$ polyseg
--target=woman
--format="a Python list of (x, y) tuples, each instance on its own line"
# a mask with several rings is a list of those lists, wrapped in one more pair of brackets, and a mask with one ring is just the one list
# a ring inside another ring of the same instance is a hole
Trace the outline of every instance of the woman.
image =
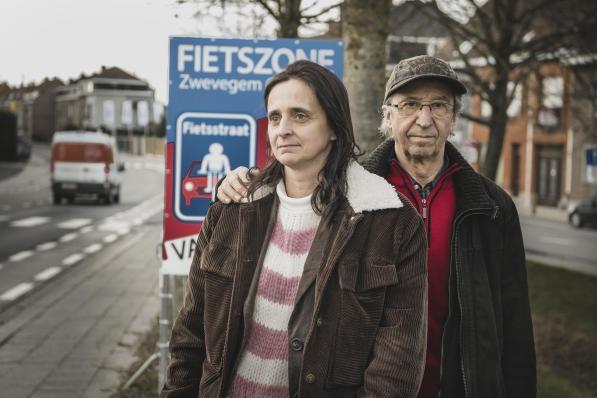
[(251, 199), (248, 203), (228, 205), (217, 203), (211, 207), (202, 228), (189, 277), (189, 289), (173, 329), (170, 347), (172, 359), (162, 397), (347, 397), (360, 396), (383, 397), (416, 397), (422, 374), (426, 333), (426, 245), (422, 223), (415, 210), (403, 200), (384, 179), (367, 172), (355, 162), (355, 146), (346, 88), (332, 72), (310, 61), (297, 61), (271, 79), (264, 92), (268, 121), (268, 135), (273, 157), (271, 163), (250, 182), (249, 191)]

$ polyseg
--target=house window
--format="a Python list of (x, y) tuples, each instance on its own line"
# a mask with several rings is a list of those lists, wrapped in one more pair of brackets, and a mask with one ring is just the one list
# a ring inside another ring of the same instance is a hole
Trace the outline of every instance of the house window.
[(105, 100), (103, 103), (103, 124), (111, 128), (114, 128), (115, 124), (115, 104), (113, 100)]
[(521, 113), (522, 95), (522, 85), (517, 83), (516, 87), (514, 82), (508, 82), (508, 94), (509, 97), (514, 89), (514, 94), (512, 97), (511, 101), (507, 110), (507, 114), (509, 118), (519, 117)]
[(492, 113), (492, 108), (491, 104), (487, 101), (486, 100), (482, 100), (481, 105), (481, 116), (486, 119), (488, 119), (491, 117)]
[(538, 116), (538, 124), (548, 131), (553, 131), (560, 127), (562, 109), (563, 105), (564, 81), (562, 77), (557, 76), (555, 77), (546, 77), (542, 80), (541, 105)]
[(549, 109), (561, 109), (563, 105), (564, 82), (562, 77), (559, 76), (555, 77), (547, 77), (543, 79), (542, 84), (542, 106)]

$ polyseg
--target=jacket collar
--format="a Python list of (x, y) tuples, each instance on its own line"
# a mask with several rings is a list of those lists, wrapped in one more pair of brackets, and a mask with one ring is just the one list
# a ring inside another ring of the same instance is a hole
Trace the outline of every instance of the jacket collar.
[[(461, 167), (454, 173), (455, 186), (457, 197), (457, 213), (471, 209), (494, 209), (496, 206), (495, 202), (488, 194), (484, 182), (485, 178), (473, 170), (469, 164), (458, 151), (451, 142), (446, 142), (445, 151), (450, 164), (456, 164)], [(380, 176), (384, 177), (388, 175), (390, 170), (390, 158), (394, 150), (394, 140), (391, 137), (383, 142), (369, 155), (363, 160), (363, 166), (369, 171)]]
[[(362, 166), (356, 162), (352, 161), (347, 168), (347, 192), (346, 196), (348, 203), (355, 213), (361, 213), (367, 211), (371, 211), (396, 208), (401, 208), (403, 204), (393, 187), (381, 176), (368, 171)], [(252, 201), (257, 201), (273, 193), (276, 188), (271, 186), (263, 186), (256, 190), (252, 197)]]

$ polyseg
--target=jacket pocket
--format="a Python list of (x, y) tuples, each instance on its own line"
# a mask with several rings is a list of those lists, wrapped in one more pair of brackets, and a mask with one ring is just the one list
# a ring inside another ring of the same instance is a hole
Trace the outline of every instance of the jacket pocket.
[(215, 243), (210, 243), (207, 248), (203, 252), (201, 256), (201, 262), (200, 269), (206, 272), (228, 278), (233, 278), (235, 269), (236, 257), (234, 256), (234, 252), (232, 248), (228, 246)]
[(346, 387), (362, 385), (364, 374), (370, 359), (372, 350), (383, 313), (385, 298), (386, 287), (397, 283), (398, 279), (395, 266), (384, 261), (376, 261), (363, 264), (358, 262), (339, 264), (338, 273), (340, 288), (340, 306), (338, 326), (332, 354), (329, 381), (331, 385)]

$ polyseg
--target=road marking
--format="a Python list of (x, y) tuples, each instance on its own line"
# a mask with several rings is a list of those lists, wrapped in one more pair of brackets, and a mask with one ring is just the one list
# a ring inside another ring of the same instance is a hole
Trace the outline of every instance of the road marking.
[(45, 281), (53, 277), (62, 271), (62, 268), (56, 266), (52, 266), (41, 272), (35, 275), (35, 280), (40, 281)]
[(102, 245), (98, 243), (95, 243), (83, 249), (83, 252), (87, 254), (91, 254), (96, 252), (99, 251), (102, 247)]
[(12, 301), (31, 290), (35, 286), (31, 283), (20, 283), (2, 294), (0, 297), (0, 301)]
[(75, 239), (78, 235), (77, 233), (69, 233), (64, 235), (58, 240), (63, 243), (71, 241)]
[(84, 255), (77, 253), (69, 256), (64, 259), (63, 258), (62, 264), (68, 266), (72, 265), (78, 262), (84, 258)]
[(0, 264), (0, 269), (1, 271), (4, 267), (3, 264)]
[(80, 229), (79, 231), (81, 234), (85, 234), (90, 232), (94, 230), (94, 226), (89, 225)]
[(9, 205), (3, 205), (2, 207), (2, 211), (7, 211), (11, 210), (12, 207)]
[(27, 251), (22, 251), (13, 255), (9, 257), (9, 261), (14, 262), (22, 261), (23, 260), (33, 255), (34, 252), (29, 250)]
[(37, 245), (36, 250), (41, 251), (45, 251), (50, 250), (56, 247), (57, 245), (57, 243), (52, 241), (53, 242), (47, 242)]
[(59, 223), (56, 225), (60, 228), (67, 229), (76, 229), (84, 226), (90, 224), (92, 220), (88, 218), (75, 218), (70, 220)]
[(128, 230), (130, 227), (130, 223), (125, 221), (117, 221), (112, 220), (103, 223), (97, 228), (101, 231), (106, 231), (115, 232), (124, 230)]
[(103, 240), (106, 243), (111, 243), (113, 242), (117, 239), (117, 235), (115, 234), (111, 234), (104, 237)]
[(542, 241), (549, 243), (563, 245), (570, 245), (574, 242), (571, 239), (555, 237), (547, 236), (538, 238)]
[(48, 217), (44, 217), (34, 216), (11, 222), (11, 226), (18, 227), (32, 227), (44, 224), (48, 222), (49, 222), (50, 218)]
[(31, 203), (30, 202), (26, 202), (22, 204), (22, 208), (26, 209), (31, 207)]

